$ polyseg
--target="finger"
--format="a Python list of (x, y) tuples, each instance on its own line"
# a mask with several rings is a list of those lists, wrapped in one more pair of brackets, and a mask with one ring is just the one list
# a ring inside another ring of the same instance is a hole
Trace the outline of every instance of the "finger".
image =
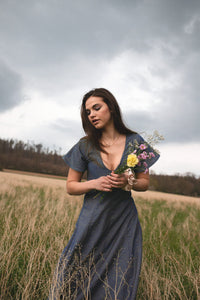
[(112, 189), (105, 188), (104, 190), (103, 188), (103, 191), (108, 192), (112, 192)]
[(111, 186), (115, 186), (120, 184), (120, 181), (116, 180), (114, 180), (111, 179), (110, 178), (109, 183)]
[(123, 179), (124, 178), (126, 177), (122, 174), (110, 174), (112, 175), (108, 175), (107, 177), (112, 180), (118, 180), (118, 181)]
[(109, 182), (114, 183), (120, 183), (124, 182), (125, 178), (126, 177), (114, 177), (110, 176), (108, 177), (109, 181)]
[(119, 178), (123, 175), (121, 174), (115, 174), (113, 171), (111, 174), (107, 175), (107, 176), (115, 178)]
[(119, 188), (123, 185), (122, 182), (113, 182), (112, 185), (112, 187)]
[(112, 188), (120, 188), (120, 185), (118, 184), (114, 184), (113, 183)]
[(103, 191), (112, 191), (112, 186), (110, 185), (105, 185), (102, 187)]
[[(114, 181), (120, 180), (121, 178), (123, 178), (123, 176), (118, 176), (118, 174), (116, 174), (112, 176), (112, 175), (107, 175), (107, 177), (109, 180), (114, 180)], [(116, 176), (115, 176), (116, 175)]]
[(108, 178), (106, 177), (101, 180), (101, 184), (108, 184), (109, 182)]
[(111, 189), (112, 187), (112, 185), (110, 183), (106, 183), (102, 185), (103, 188), (107, 188)]
[(111, 178), (110, 182), (113, 188), (114, 187), (119, 188), (124, 187), (127, 183), (127, 179), (126, 178), (123, 178), (116, 180), (117, 179), (113, 180)]

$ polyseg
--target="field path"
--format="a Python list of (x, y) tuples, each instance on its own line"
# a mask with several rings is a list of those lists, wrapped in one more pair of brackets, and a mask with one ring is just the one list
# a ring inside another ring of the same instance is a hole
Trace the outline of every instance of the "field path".
[[(26, 186), (31, 184), (38, 186), (46, 186), (54, 188), (63, 188), (64, 192), (66, 189), (66, 178), (62, 177), (51, 176), (33, 173), (24, 172), (20, 172), (16, 171), (12, 172), (6, 170), (6, 171), (0, 173), (0, 191), (7, 191), (8, 185), (15, 186)], [(188, 202), (188, 203), (200, 205), (200, 198), (173, 194), (159, 192), (153, 191), (139, 192), (133, 191), (133, 197), (138, 198), (144, 198), (150, 200), (164, 200), (169, 201)]]

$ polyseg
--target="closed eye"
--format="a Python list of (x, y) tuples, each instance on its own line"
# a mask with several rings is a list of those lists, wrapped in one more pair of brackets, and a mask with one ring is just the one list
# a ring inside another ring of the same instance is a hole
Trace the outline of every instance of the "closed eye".
[(93, 108), (97, 111), (100, 110), (101, 106), (97, 106), (99, 107), (95, 107)]
[[(96, 111), (100, 110), (101, 106), (100, 106), (96, 104), (93, 106), (94, 111), (95, 110)], [(86, 112), (88, 116), (90, 115), (91, 111), (88, 109), (86, 109)]]

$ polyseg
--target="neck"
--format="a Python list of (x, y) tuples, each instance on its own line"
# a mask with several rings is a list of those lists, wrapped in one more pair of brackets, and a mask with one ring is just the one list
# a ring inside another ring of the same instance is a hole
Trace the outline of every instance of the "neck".
[(113, 124), (109, 125), (111, 126), (105, 128), (102, 132), (102, 135), (101, 140), (109, 140), (113, 141), (114, 140), (120, 136), (120, 134), (115, 128)]
[(115, 126), (109, 126), (109, 128), (104, 129), (102, 133), (101, 141), (100, 141), (102, 146), (105, 147), (110, 147), (115, 144), (116, 144), (120, 137), (120, 133), (113, 127)]
[(101, 141), (105, 141), (107, 142), (111, 141), (110, 142), (114, 141), (119, 138), (120, 134), (121, 133), (115, 132), (111, 133), (110, 131), (107, 135), (107, 133), (102, 134)]

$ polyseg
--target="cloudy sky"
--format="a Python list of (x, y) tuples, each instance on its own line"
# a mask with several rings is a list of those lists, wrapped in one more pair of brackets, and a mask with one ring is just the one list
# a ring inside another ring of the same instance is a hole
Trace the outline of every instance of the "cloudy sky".
[(151, 169), (157, 173), (170, 174), (191, 172), (200, 177), (200, 123), (199, 119), (200, 105), (200, 0), (195, 0), (87, 0), (83, 1), (55, 0), (0, 0), (0, 138), (11, 138), (40, 143), (53, 149), (62, 149), (60, 153), (65, 153), (83, 134), (79, 113), (82, 96), (89, 90), (96, 87), (108, 88), (117, 98), (127, 125), (140, 133), (150, 134), (156, 129), (166, 140), (157, 145), (161, 153), (160, 161)]

